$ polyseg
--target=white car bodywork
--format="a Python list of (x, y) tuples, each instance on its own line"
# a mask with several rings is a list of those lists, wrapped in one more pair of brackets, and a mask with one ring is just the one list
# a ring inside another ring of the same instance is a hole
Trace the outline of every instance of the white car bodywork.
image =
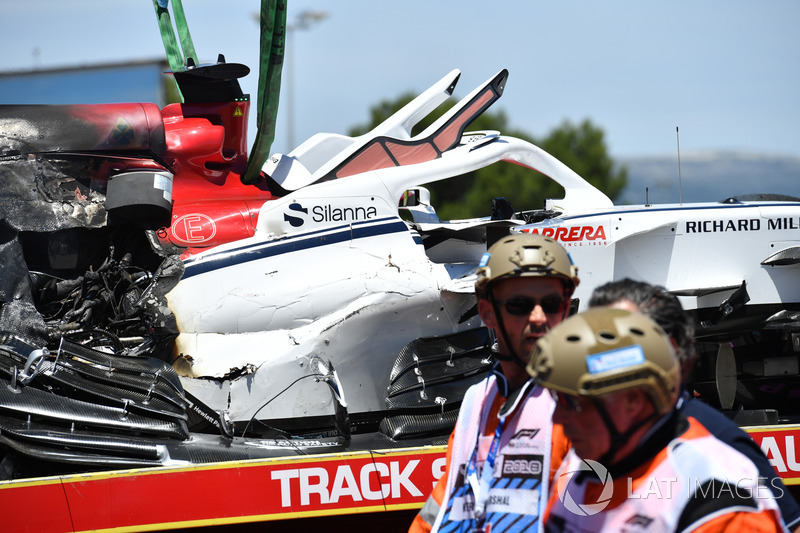
[[(263, 169), (287, 194), (262, 205), (254, 237), (222, 245), (185, 260), (185, 276), (167, 296), (180, 330), (175, 351), (192, 364), (181, 380), (185, 389), (212, 408), (228, 412), (234, 421), (328, 415), (333, 409), (330, 394), (318, 382), (317, 360), (330, 361), (340, 377), (349, 410), (356, 413), (384, 410), (392, 363), (403, 346), (417, 338), (451, 334), (481, 326), (473, 307), (474, 270), (486, 247), (486, 229), (495, 226), (550, 235), (567, 247), (579, 269), (581, 283), (575, 296), (584, 308), (594, 286), (626, 276), (659, 284), (681, 295), (687, 310), (720, 308), (744, 283), (749, 305), (795, 309), (795, 317), (774, 319), (795, 321), (800, 295), (800, 205), (796, 201), (716, 203), (681, 205), (614, 206), (609, 198), (548, 153), (525, 141), (491, 132), (465, 134), (450, 147), (419, 162), (386, 164), (386, 155), (373, 140), (378, 137), (389, 152), (394, 139), (408, 153), (431, 150), (425, 139), (433, 139), (461, 114), (479, 113), (474, 102), (486, 103), (482, 92), (498, 75), (474, 91), (426, 131), (412, 138), (410, 128), (448, 97), (459, 75), (455, 70), (365, 137), (317, 134), (287, 156), (274, 156)], [(547, 200), (540, 222), (527, 224), (524, 216), (503, 220), (440, 221), (426, 201), (424, 184), (457, 176), (502, 161), (533, 168), (532, 179), (552, 178), (564, 188), (564, 198)], [(435, 246), (424, 245), (425, 237), (443, 229), (452, 237)], [(414, 207), (398, 207), (398, 201), (411, 189), (421, 200)], [(437, 401), (458, 402), (460, 398), (441, 398)], [(337, 167), (351, 170), (335, 176)]]
[(652, 281), (679, 295), (686, 309), (716, 308), (745, 282), (752, 305), (800, 301), (800, 269), (797, 264), (769, 264), (769, 257), (800, 247), (800, 220), (797, 202), (753, 202), (649, 205), (615, 207), (611, 209), (586, 209), (557, 217), (538, 224), (520, 227), (518, 231), (531, 231), (554, 237), (566, 247), (579, 267), (582, 283), (575, 295), (583, 301), (589, 297), (592, 289), (604, 281), (626, 277)]

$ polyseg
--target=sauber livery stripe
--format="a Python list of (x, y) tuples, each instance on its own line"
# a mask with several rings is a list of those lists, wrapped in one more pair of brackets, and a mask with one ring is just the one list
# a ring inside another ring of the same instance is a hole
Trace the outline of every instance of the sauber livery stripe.
[(614, 217), (632, 214), (643, 213), (651, 214), (657, 212), (683, 211), (698, 212), (717, 210), (753, 209), (766, 208), (774, 209), (783, 207), (796, 208), (797, 203), (789, 202), (753, 203), (730, 204), (693, 204), (685, 206), (659, 207), (652, 206), (644, 208), (635, 208), (613, 211), (604, 212), (600, 214), (596, 213), (589, 213), (581, 215), (571, 215), (563, 218), (562, 220), (576, 220), (584, 218), (591, 218), (599, 216)]
[(393, 217), (389, 217), (381, 219), (352, 223), (284, 237), (274, 240), (252, 244), (221, 252), (208, 254), (201, 257), (185, 260), (185, 268), (184, 279), (197, 275), (220, 269), (290, 252), (350, 241), (354, 239), (377, 236), (400, 232), (408, 234), (409, 228), (403, 221)]

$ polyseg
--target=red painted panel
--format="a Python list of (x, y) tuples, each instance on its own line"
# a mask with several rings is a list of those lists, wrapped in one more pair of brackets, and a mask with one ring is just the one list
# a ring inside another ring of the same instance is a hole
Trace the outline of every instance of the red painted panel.
[(775, 426), (748, 427), (743, 428), (763, 450), (770, 462), (787, 485), (800, 485), (800, 426), (779, 425)]
[(72, 531), (72, 524), (66, 496), (60, 478), (48, 478), (47, 479), (0, 482), (0, 509), (3, 515), (2, 522), (2, 530), (6, 531), (39, 533), (47, 531)]
[(58, 480), (45, 480), (0, 482), (0, 509), (15, 509), (14, 513), (5, 513), (2, 527), (10, 531), (68, 531), (71, 523), (76, 531), (117, 528), (129, 528), (134, 530), (215, 525), (420, 508), (444, 468), (444, 446), (385, 452), (365, 452), (205, 465), (186, 468), (165, 468), (66, 476)]
[[(145, 530), (191, 527), (413, 509), (421, 507), (444, 468), (445, 446), (437, 446), (384, 452), (362, 452), (202, 465), (192, 467), (149, 469), (0, 482), (0, 509), (14, 511), (4, 513), (2, 529), (10, 531), (69, 531), (73, 524), (76, 531), (117, 528)], [(765, 451), (787, 485), (800, 485), (800, 425), (744, 428)]]

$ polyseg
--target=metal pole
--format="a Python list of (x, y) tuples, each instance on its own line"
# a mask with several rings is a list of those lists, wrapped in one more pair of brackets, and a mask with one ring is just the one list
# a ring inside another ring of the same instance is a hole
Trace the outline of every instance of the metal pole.
[(294, 40), (294, 32), (299, 29), (304, 30), (309, 29), (310, 25), (315, 22), (321, 21), (328, 17), (328, 13), (319, 11), (303, 11), (297, 15), (294, 24), (287, 24), (286, 28), (287, 34), (287, 85), (287, 138), (288, 152), (294, 149), (295, 145), (294, 136)]

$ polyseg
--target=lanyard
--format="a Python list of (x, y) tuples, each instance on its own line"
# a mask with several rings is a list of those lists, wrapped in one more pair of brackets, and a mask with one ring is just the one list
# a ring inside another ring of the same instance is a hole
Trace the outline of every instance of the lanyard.
[(484, 514), (490, 486), (493, 475), (496, 457), (499, 447), (501, 435), (506, 417), (499, 417), (499, 421), (485, 462), (481, 469), (480, 478), (478, 480), (477, 467), (477, 461), (478, 447), (477, 445), (468, 464), (467, 475), (467, 479), (472, 489), (475, 499), (475, 515), (479, 517)]
[[(494, 472), (494, 468), (504, 424), (508, 417), (513, 417), (519, 408), (525, 403), (525, 399), (533, 385), (533, 381), (529, 380), (515, 393), (510, 395), (506, 401), (511, 403), (503, 406), (498, 414), (498, 424), (485, 462), (478, 478), (477, 466), (478, 444), (473, 452), (467, 467), (467, 478), (475, 499), (475, 516), (482, 517), (484, 513), (488, 499), (490, 486)], [(477, 440), (480, 440), (480, 432)], [(507, 410), (506, 406), (511, 406)]]

